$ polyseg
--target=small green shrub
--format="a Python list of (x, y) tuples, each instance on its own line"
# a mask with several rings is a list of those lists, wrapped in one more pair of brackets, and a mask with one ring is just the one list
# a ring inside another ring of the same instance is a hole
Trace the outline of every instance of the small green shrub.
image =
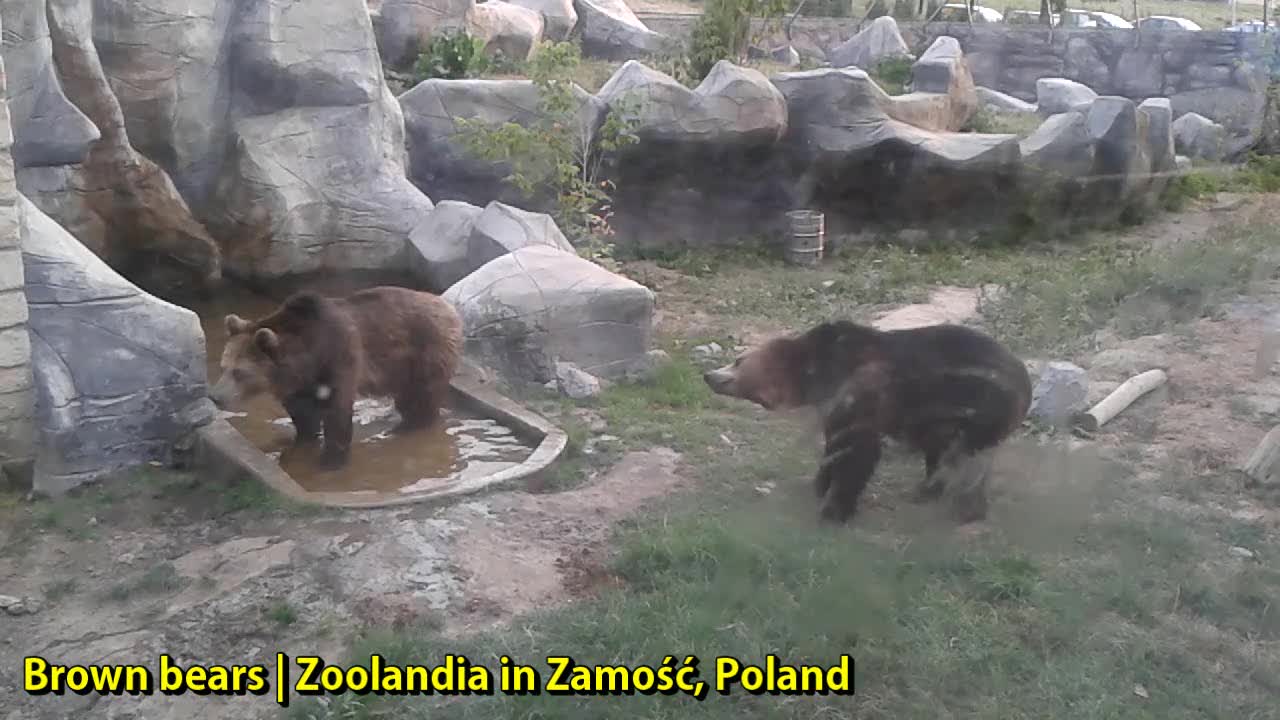
[(752, 18), (761, 18), (766, 26), (761, 32), (768, 32), (768, 24), (778, 21), (786, 12), (789, 6), (789, 0), (708, 0), (703, 13), (691, 32), (687, 47), (688, 70), (693, 82), (701, 82), (719, 60), (742, 62), (750, 44)]
[(484, 42), (461, 30), (451, 30), (432, 37), (415, 62), (413, 71), (416, 81), (438, 78), (445, 79), (460, 79), (477, 76), (491, 69), (491, 61), (484, 53)]
[(883, 60), (869, 73), (873, 80), (887, 93), (891, 95), (900, 95), (906, 92), (906, 87), (911, 82), (913, 61), (905, 57), (897, 57)]
[(612, 244), (603, 239), (612, 233), (608, 223), (611, 183), (603, 177), (604, 164), (611, 155), (636, 140), (625, 102), (615, 102), (601, 127), (592, 136), (582, 125), (580, 98), (575, 93), (574, 74), (582, 59), (578, 46), (570, 42), (540, 45), (529, 64), (528, 75), (539, 91), (539, 117), (527, 126), (509, 122), (494, 126), (475, 119), (457, 119), (459, 141), (474, 155), (486, 161), (507, 163), (512, 168), (506, 180), (526, 197), (533, 198), (544, 193), (554, 197), (552, 215), (560, 229), (588, 257), (598, 261), (611, 262)]

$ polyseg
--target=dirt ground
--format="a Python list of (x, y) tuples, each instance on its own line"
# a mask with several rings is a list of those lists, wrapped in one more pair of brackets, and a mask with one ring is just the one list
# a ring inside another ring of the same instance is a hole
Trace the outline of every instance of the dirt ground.
[[(0, 527), (0, 595), (10, 596), (0, 617), (0, 691), (5, 697), (3, 720), (86, 717), (175, 720), (267, 718), (280, 712), (270, 698), (175, 696), (127, 697), (29, 696), (21, 692), (23, 657), (37, 655), (56, 663), (154, 663), (159, 653), (169, 653), (178, 664), (263, 663), (274, 670), (274, 652), (341, 658), (350, 636), (366, 624), (433, 620), (453, 634), (500, 624), (528, 610), (575, 599), (613, 581), (602, 569), (611, 528), (652, 501), (682, 489), (679, 454), (655, 448), (626, 453), (613, 467), (571, 491), (532, 494), (522, 487), (480, 495), (447, 505), (343, 513), (294, 509), (255, 513), (274, 502), (257, 488), (210, 488), (198, 479), (152, 469), (110, 481), (68, 500), (44, 504), (34, 517), (21, 496), (4, 496)], [(1199, 321), (1187, 332), (1102, 343), (1094, 355), (1073, 359), (1090, 371), (1092, 401), (1098, 399), (1124, 378), (1154, 366), (1168, 370), (1170, 384), (1106, 427), (1094, 442), (1110, 449), (1141, 448), (1131, 459), (1160, 492), (1172, 458), (1190, 459), (1198, 468), (1221, 468), (1239, 462), (1280, 414), (1280, 373), (1256, 380), (1251, 373), (1265, 318), (1280, 314), (1280, 293), (1269, 291), (1230, 306), (1221, 318)], [(648, 281), (660, 287), (659, 331), (686, 335), (714, 328), (718, 320), (696, 309), (686, 278), (652, 267)], [(976, 311), (977, 290), (939, 287), (928, 305), (899, 308), (877, 316), (883, 326), (965, 319)], [(1200, 208), (1137, 230), (1140, 238), (1193, 240), (1218, 224), (1243, 218), (1258, 207), (1252, 202), (1226, 209)], [(1230, 505), (1190, 503), (1170, 493), (1167, 505), (1178, 512), (1219, 513), (1280, 527), (1277, 510), (1242, 497)], [(746, 344), (781, 327), (745, 322), (736, 337)], [(594, 435), (609, 432), (596, 423)]]

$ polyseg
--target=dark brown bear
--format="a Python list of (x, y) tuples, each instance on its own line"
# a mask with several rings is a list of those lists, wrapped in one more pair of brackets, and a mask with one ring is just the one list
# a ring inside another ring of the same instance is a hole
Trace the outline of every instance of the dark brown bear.
[(402, 420), (396, 431), (405, 431), (433, 424), (449, 393), (449, 384), (459, 364), (462, 346), (462, 321), (452, 305), (435, 294), (388, 286), (362, 290), (343, 298), (327, 298), (313, 292), (300, 292), (288, 298), (272, 315), (250, 322), (232, 313), (224, 319), (229, 337), (221, 359), (222, 376), (208, 393), (218, 406), (226, 408), (268, 391), (286, 408), (296, 428), (296, 443), (314, 442), (323, 427), (324, 446), (320, 466), (330, 470), (346, 463), (352, 440), (352, 409), (357, 397), (392, 396)]
[[(986, 487), (991, 451), (1020, 426), (1030, 406), (1032, 385), (1024, 363), (989, 336), (965, 326), (946, 324), (888, 332), (841, 320), (819, 324), (802, 334), (775, 338), (743, 353), (732, 364), (706, 373), (703, 380), (718, 394), (749, 400), (771, 411), (815, 407), (824, 423), (825, 453), (815, 479), (815, 491), (823, 500), (821, 517), (841, 524), (855, 513), (858, 500), (880, 460), (883, 436), (903, 442), (925, 456), (925, 477), (916, 490), (916, 501), (940, 498), (947, 483), (944, 471), (965, 470), (970, 479), (956, 497), (955, 513), (961, 523), (983, 519), (987, 508)], [(972, 461), (981, 452), (982, 462)]]

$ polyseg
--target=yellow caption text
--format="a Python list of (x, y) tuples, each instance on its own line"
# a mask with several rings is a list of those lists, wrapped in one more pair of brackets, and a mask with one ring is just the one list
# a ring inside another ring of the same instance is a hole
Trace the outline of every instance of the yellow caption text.
[(157, 672), (144, 665), (59, 665), (37, 656), (24, 658), (24, 690), (30, 695), (123, 695), (182, 694), (236, 696), (273, 694), (277, 703), (288, 707), (291, 694), (305, 696), (350, 694), (397, 695), (542, 695), (616, 696), (621, 695), (688, 695), (703, 701), (711, 690), (722, 696), (741, 691), (755, 695), (854, 695), (854, 659), (844, 654), (833, 665), (787, 664), (771, 653), (756, 665), (731, 656), (716, 657), (710, 682), (701, 677), (699, 657), (667, 655), (655, 665), (581, 665), (568, 656), (547, 656), (545, 670), (517, 663), (505, 655), (500, 658), (497, 674), (461, 655), (447, 655), (440, 665), (392, 665), (379, 655), (372, 655), (367, 665), (335, 666), (316, 656), (289, 656), (277, 653), (274, 672), (265, 665), (179, 665), (168, 655), (160, 655)]

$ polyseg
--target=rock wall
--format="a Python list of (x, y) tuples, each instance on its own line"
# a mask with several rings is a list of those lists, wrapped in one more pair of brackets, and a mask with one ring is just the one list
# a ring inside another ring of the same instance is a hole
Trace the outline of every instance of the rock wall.
[[(34, 395), (31, 362), (31, 347), (28, 335), (28, 305), (23, 289), (25, 280), (21, 252), (22, 228), (13, 157), (14, 146), (8, 105), (4, 93), (0, 92), (0, 467), (25, 481), (35, 455), (34, 430)], [(4, 64), (0, 59), (0, 90), (4, 90), (5, 79)]]
[[(1277, 58), (1277, 43), (1272, 35), (1213, 31), (1191, 32), (1108, 29), (1048, 29), (960, 23), (898, 23), (902, 35), (917, 55), (941, 36), (956, 37), (968, 60), (975, 83), (1034, 103), (1036, 79), (1062, 76), (1085, 84), (1101, 95), (1116, 95), (1139, 101), (1154, 97), (1169, 97), (1175, 117), (1193, 111), (1222, 124), (1235, 139), (1229, 150), (1238, 151), (1256, 141), (1263, 118), (1265, 91)], [(798, 18), (791, 29), (791, 43), (803, 56), (825, 61), (832, 50), (857, 33), (858, 18)], [(686, 37), (696, 18), (685, 15), (644, 15), (644, 23), (656, 31)], [(770, 47), (787, 42), (780, 32), (766, 42)]]

